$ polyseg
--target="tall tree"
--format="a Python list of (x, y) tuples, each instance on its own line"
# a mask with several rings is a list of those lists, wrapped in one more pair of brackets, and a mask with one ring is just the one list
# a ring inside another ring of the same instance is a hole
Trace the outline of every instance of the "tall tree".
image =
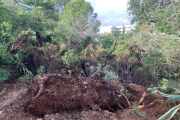
[(157, 6), (161, 6), (165, 7), (171, 3), (175, 1), (169, 0), (129, 0), (128, 5), (127, 12), (128, 10), (129, 14), (133, 14), (134, 17), (133, 18), (131, 21), (131, 23), (135, 23), (136, 22), (140, 23), (144, 23), (148, 21), (153, 21), (148, 15), (148, 13), (154, 11), (154, 10)]
[(56, 2), (56, 6), (59, 12), (60, 11), (62, 10), (65, 9), (66, 4), (74, 0), (57, 0)]
[[(71, 36), (71, 38), (69, 38), (69, 41), (73, 41), (76, 44), (80, 44), (87, 35), (91, 35), (90, 36), (98, 32), (99, 30), (100, 23), (97, 19), (97, 14), (92, 12), (94, 11), (94, 10), (89, 2), (87, 2), (84, 0), (74, 0), (76, 1), (69, 2), (66, 6), (64, 10), (62, 11), (62, 15), (60, 16), (62, 20), (61, 19), (61, 24), (67, 29), (68, 29), (70, 35), (72, 33), (77, 35), (74, 36), (73, 34), (73, 40)], [(74, 38), (75, 36), (75, 40)]]
[(165, 8), (161, 7), (157, 7), (154, 11), (148, 14), (151, 18), (152, 19), (153, 19), (156, 24), (157, 28), (163, 32), (170, 34), (175, 34), (179, 36), (180, 36), (180, 13), (179, 9), (180, 7), (180, 2), (177, 2), (169, 5)]
[(52, 18), (55, 18), (54, 14), (55, 12), (55, 1), (53, 0), (19, 0), (23, 3), (20, 4), (22, 5), (24, 9), (29, 11), (33, 18), (32, 24), (30, 25), (31, 29), (33, 29), (36, 33), (36, 43), (37, 47), (41, 47), (42, 45), (42, 35), (45, 30), (50, 28), (52, 24), (53, 23)]

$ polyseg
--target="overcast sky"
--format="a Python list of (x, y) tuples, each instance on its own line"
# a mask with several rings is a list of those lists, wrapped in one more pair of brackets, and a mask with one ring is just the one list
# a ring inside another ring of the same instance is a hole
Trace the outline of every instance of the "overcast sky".
[(126, 19), (122, 19), (127, 16), (128, 16), (127, 9), (127, 1), (129, 0), (85, 0), (89, 2), (90, 2), (93, 8), (94, 8), (94, 12), (98, 14), (98, 20), (101, 21), (101, 26), (122, 26), (124, 23), (124, 25), (128, 25), (130, 24), (130, 20)]

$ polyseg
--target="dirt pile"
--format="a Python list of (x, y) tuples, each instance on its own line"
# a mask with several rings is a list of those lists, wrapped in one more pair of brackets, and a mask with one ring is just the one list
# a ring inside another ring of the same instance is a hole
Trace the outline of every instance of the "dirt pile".
[[(174, 105), (168, 104), (169, 105), (164, 104), (155, 98), (145, 92), (143, 87), (135, 84), (129, 84), (129, 90), (126, 90), (121, 83), (121, 81), (108, 82), (106, 81), (87, 78), (80, 76), (76, 78), (63, 74), (46, 74), (42, 76), (37, 76), (34, 81), (27, 86), (25, 86), (29, 89), (22, 88), (22, 86), (14, 87), (10, 89), (8, 88), (1, 92), (1, 97), (0, 99), (3, 104), (0, 104), (0, 119), (5, 120), (69, 120), (100, 120), (98, 119), (107, 120), (116, 120), (120, 119), (129, 120), (134, 120), (149, 119), (156, 120)], [(135, 101), (141, 101), (141, 105), (138, 105), (139, 113), (135, 112), (132, 106)], [(11, 102), (5, 105), (6, 101), (10, 101)]]
[[(77, 78), (72, 78), (69, 76), (65, 76), (61, 74), (45, 74), (47, 75), (39, 76), (38, 81), (42, 81), (37, 84), (38, 86), (43, 86), (43, 90), (39, 87), (39, 91), (35, 92), (40, 96), (33, 97), (36, 99), (31, 99), (27, 104), (25, 107), (25, 110), (30, 113), (37, 116), (44, 116), (45, 114), (58, 113), (69, 112), (74, 111), (78, 112), (90, 110), (100, 111), (102, 110), (115, 111), (118, 109), (123, 109), (128, 107), (129, 105), (126, 98), (122, 96), (120, 98), (116, 97), (120, 94), (119, 90), (121, 90), (121, 84), (118, 84), (114, 85), (110, 83), (100, 80), (96, 80), (89, 78), (80, 77), (80, 76), (76, 79)], [(132, 99), (130, 95), (128, 96), (127, 96), (129, 100)]]

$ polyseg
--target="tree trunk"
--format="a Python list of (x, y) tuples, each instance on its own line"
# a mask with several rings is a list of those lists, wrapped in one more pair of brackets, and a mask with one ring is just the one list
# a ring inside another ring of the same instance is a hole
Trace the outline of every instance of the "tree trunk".
[(36, 45), (37, 47), (41, 47), (42, 45), (42, 39), (39, 32), (36, 32)]

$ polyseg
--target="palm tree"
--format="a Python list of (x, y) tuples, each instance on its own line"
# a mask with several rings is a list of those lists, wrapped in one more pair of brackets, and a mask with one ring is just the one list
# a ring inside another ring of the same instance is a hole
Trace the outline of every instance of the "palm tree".
[(45, 28), (49, 29), (53, 24), (52, 19), (53, 15), (55, 12), (55, 1), (53, 0), (20, 0), (20, 4), (23, 8), (24, 9), (25, 9), (30, 12), (31, 16), (32, 14), (33, 20), (34, 20), (30, 26), (36, 33), (36, 45), (37, 47), (41, 47), (42, 45), (42, 41), (41, 32), (44, 31)]

